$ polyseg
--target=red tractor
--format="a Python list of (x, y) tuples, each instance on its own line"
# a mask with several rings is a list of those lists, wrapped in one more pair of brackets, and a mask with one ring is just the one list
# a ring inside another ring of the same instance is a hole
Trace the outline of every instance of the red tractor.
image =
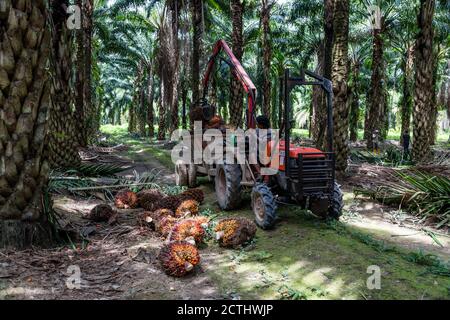
[[(252, 207), (257, 225), (265, 230), (274, 226), (276, 219), (276, 211), (278, 203), (299, 205), (310, 210), (318, 216), (338, 219), (341, 214), (343, 206), (343, 196), (339, 186), (335, 181), (335, 163), (333, 149), (332, 88), (331, 81), (309, 71), (301, 72), (299, 76), (291, 76), (289, 70), (285, 70), (284, 76), (281, 80), (279, 113), (280, 127), (280, 142), (275, 145), (271, 144), (272, 148), (278, 148), (279, 154), (279, 168), (276, 174), (266, 175), (261, 175), (262, 164), (251, 165), (246, 157), (245, 164), (223, 162), (208, 164), (180, 164), (176, 165), (177, 184), (193, 187), (196, 183), (196, 175), (205, 175), (214, 180), (217, 199), (221, 210), (235, 210), (241, 203), (242, 190), (252, 188), (251, 199)], [(327, 95), (327, 140), (328, 150), (325, 152), (318, 149), (292, 145), (290, 132), (293, 124), (290, 118), (291, 112), (291, 91), (297, 86), (305, 86), (312, 85), (320, 86)], [(256, 99), (256, 88), (241, 64), (235, 57), (224, 40), (219, 40), (215, 46), (213, 54), (209, 61), (203, 84), (203, 98), (196, 103), (196, 108), (201, 111), (203, 120), (208, 121), (215, 115), (215, 107), (208, 104), (206, 97), (208, 92), (209, 79), (222, 49), (230, 60), (220, 58), (230, 66), (232, 73), (241, 83), (247, 95), (246, 125), (248, 129), (256, 127), (255, 103)], [(284, 99), (284, 108), (281, 106)]]

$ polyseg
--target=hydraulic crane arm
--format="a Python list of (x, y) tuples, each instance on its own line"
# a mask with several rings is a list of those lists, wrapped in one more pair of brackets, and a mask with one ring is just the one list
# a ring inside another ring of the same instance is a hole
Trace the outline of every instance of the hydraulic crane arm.
[(207, 68), (204, 78), (203, 83), (203, 98), (206, 98), (208, 91), (209, 81), (212, 74), (214, 70), (216, 61), (221, 51), (223, 50), (230, 60), (228, 61), (231, 68), (231, 71), (235, 78), (239, 80), (248, 96), (247, 100), (248, 105), (246, 113), (247, 128), (255, 128), (256, 124), (255, 115), (255, 109), (256, 97), (257, 91), (255, 86), (245, 70), (238, 59), (237, 59), (228, 45), (223, 39), (217, 41), (214, 47), (212, 56), (210, 57)]

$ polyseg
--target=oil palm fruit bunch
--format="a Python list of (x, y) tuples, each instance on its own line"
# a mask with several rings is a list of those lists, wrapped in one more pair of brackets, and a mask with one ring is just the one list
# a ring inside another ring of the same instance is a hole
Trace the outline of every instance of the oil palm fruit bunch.
[(178, 221), (178, 219), (172, 216), (166, 216), (161, 218), (160, 218), (155, 221), (155, 230), (159, 233), (164, 237), (167, 237), (175, 225)]
[(256, 226), (254, 222), (248, 219), (244, 218), (227, 218), (220, 221), (216, 226), (214, 230), (216, 234), (216, 238), (218, 241), (220, 246), (225, 247), (230, 247), (235, 248), (253, 239), (256, 233)]
[(146, 226), (153, 230), (155, 229), (155, 223), (158, 219), (158, 216), (152, 211), (145, 211), (138, 216), (138, 221), (140, 226), (142, 227)]
[(203, 203), (204, 199), (204, 193), (201, 189), (197, 188), (193, 188), (195, 189), (189, 189), (180, 194), (185, 198), (183, 199), (191, 199), (196, 201), (200, 204)]
[(184, 276), (190, 272), (198, 265), (200, 261), (200, 257), (198, 249), (193, 245), (187, 242), (181, 241), (175, 241), (167, 244), (162, 248), (159, 254), (158, 258), (164, 270), (168, 275), (176, 277), (180, 277)]
[(132, 209), (137, 207), (138, 205), (138, 198), (136, 194), (130, 190), (121, 190), (116, 194), (115, 199), (115, 206), (120, 209)]
[(141, 207), (146, 210), (150, 211), (154, 210), (155, 205), (158, 201), (164, 197), (164, 196), (159, 190), (155, 189), (146, 189), (137, 193), (138, 200), (140, 207)]
[(153, 230), (155, 230), (157, 222), (163, 218), (168, 216), (172, 216), (174, 215), (172, 211), (168, 209), (159, 209), (155, 211), (146, 211), (139, 215), (138, 220), (141, 227), (146, 226)]
[(201, 224), (197, 221), (193, 219), (184, 219), (177, 223), (172, 229), (168, 237), (168, 241), (185, 241), (195, 245), (203, 242), (204, 237), (205, 235), (205, 231)]
[(187, 216), (194, 216), (198, 215), (199, 211), (199, 204), (197, 201), (193, 200), (185, 200), (180, 203), (175, 212), (175, 216), (179, 218)]
[(175, 212), (183, 200), (183, 198), (179, 195), (169, 195), (159, 200), (155, 205), (154, 209), (168, 209), (174, 212)]
[(190, 219), (196, 221), (205, 229), (209, 226), (210, 220), (211, 219), (205, 216), (196, 216)]
[(111, 208), (112, 207), (106, 204), (100, 204), (91, 209), (91, 210), (87, 216), (88, 219), (93, 221), (96, 222), (114, 222), (117, 216), (117, 212)]

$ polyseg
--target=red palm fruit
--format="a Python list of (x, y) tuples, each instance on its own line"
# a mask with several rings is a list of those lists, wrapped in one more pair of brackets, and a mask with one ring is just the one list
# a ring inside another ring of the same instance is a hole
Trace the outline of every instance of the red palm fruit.
[(192, 216), (198, 215), (199, 211), (199, 204), (197, 201), (193, 200), (183, 200), (178, 207), (175, 212), (175, 216), (179, 218), (184, 217), (189, 215)]
[(205, 231), (201, 224), (197, 221), (193, 219), (186, 219), (177, 223), (172, 229), (168, 237), (168, 241), (186, 241), (195, 245), (203, 242), (204, 237), (205, 235)]
[(156, 204), (154, 208), (155, 210), (158, 209), (168, 209), (174, 212), (175, 212), (178, 207), (182, 201), (183, 200), (180, 196), (170, 195), (159, 200)]
[(88, 219), (93, 221), (96, 222), (105, 222), (110, 221), (110, 219), (114, 218), (117, 213), (109, 205), (105, 204), (100, 204), (91, 209), (91, 210), (87, 216)]
[(204, 193), (201, 189), (197, 188), (193, 188), (195, 189), (189, 189), (180, 194), (186, 199), (191, 199), (196, 201), (200, 204), (203, 203), (204, 199)]
[(193, 245), (189, 243), (182, 241), (176, 241), (167, 244), (162, 248), (159, 254), (158, 258), (164, 270), (168, 275), (176, 277), (181, 277), (192, 271), (194, 267), (198, 265), (200, 261), (200, 256), (197, 248)]
[(178, 220), (174, 217), (170, 216), (166, 216), (156, 220), (155, 225), (155, 230), (160, 233), (163, 237), (167, 237), (177, 222)]
[(256, 226), (254, 222), (248, 219), (244, 218), (228, 218), (220, 221), (215, 227), (216, 237), (218, 241), (220, 246), (227, 247), (231, 247), (235, 248), (251, 240), (255, 236), (256, 232)]
[(159, 190), (155, 189), (145, 189), (147, 190), (143, 190), (138, 193), (137, 194), (139, 205), (146, 210), (150, 211), (154, 210), (155, 205), (158, 201), (164, 197), (164, 196)]
[(115, 206), (120, 209), (129, 209), (136, 208), (138, 205), (138, 199), (137, 194), (129, 190), (121, 190), (116, 194), (115, 199)]
[(209, 218), (205, 216), (195, 216), (197, 217), (193, 217), (192, 219), (198, 222), (204, 229), (208, 227), (210, 222), (210, 218)]
[(174, 217), (175, 215), (172, 210), (168, 209), (158, 209), (154, 211), (154, 212), (158, 218), (159, 219), (164, 218), (162, 217), (170, 216)]

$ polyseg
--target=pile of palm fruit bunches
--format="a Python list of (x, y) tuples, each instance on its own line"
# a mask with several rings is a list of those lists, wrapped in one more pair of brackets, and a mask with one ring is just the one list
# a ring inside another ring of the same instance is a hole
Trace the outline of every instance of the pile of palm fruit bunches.
[[(161, 266), (169, 276), (181, 277), (193, 271), (200, 262), (200, 256), (198, 246), (203, 243), (207, 234), (207, 229), (212, 226), (209, 218), (199, 214), (199, 206), (204, 200), (204, 193), (200, 188), (187, 190), (177, 195), (167, 195), (156, 189), (147, 189), (136, 193), (129, 190), (123, 190), (118, 192), (115, 197), (115, 206), (120, 209), (127, 209), (142, 208), (146, 210), (137, 217), (141, 227), (153, 230), (166, 240), (158, 256)], [(215, 238), (221, 247), (232, 248), (237, 248), (252, 240), (256, 233), (256, 225), (252, 221), (245, 218), (226, 218), (217, 222), (214, 227)], [(107, 204), (100, 204), (93, 208), (87, 217), (96, 222), (117, 222), (117, 212)]]

